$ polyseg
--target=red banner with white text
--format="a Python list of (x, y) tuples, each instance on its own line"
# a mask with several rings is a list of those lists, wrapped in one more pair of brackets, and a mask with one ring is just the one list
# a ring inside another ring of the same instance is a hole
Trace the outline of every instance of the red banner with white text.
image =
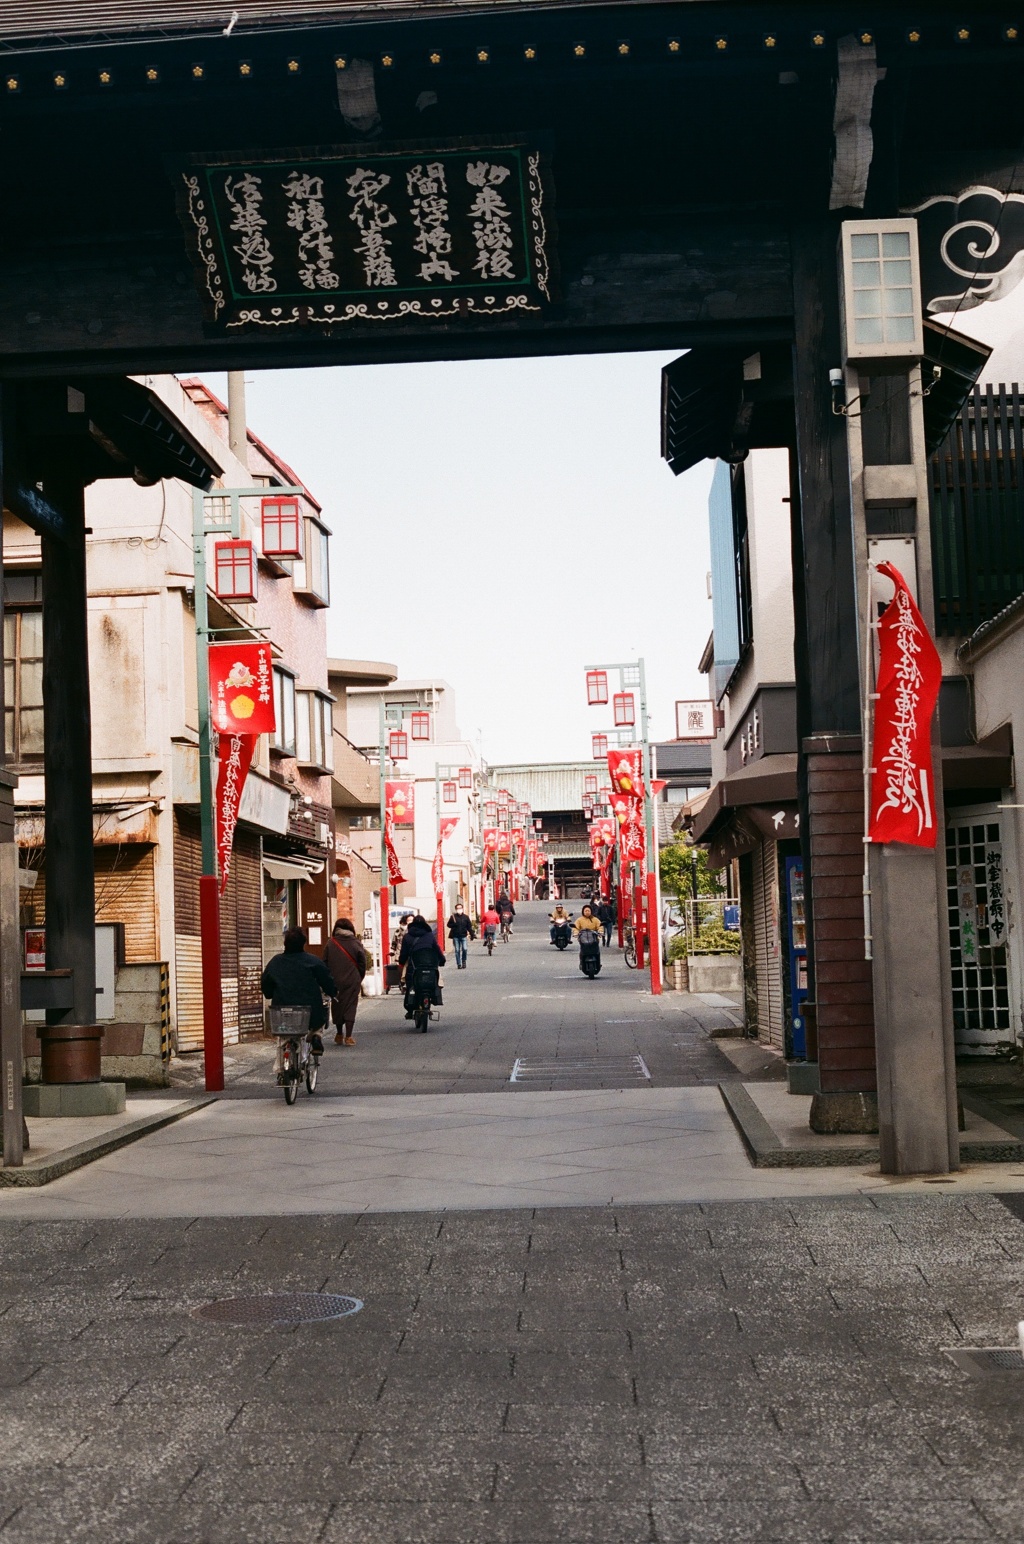
[(209, 645), (209, 677), (212, 725), (218, 733), (256, 737), (264, 733), (274, 733), (276, 722), (273, 695), (272, 652), (270, 643), (237, 643)]
[(215, 842), (220, 880), (220, 895), (224, 894), (229, 875), (234, 836), (242, 793), (255, 748), (257, 736), (249, 734), (232, 734), (220, 733), (218, 737), (218, 773), (214, 809)]
[(941, 662), (928, 630), (900, 572), (890, 563), (880, 563), (877, 570), (892, 580), (897, 591), (879, 621), (879, 654), (868, 833), (871, 843), (897, 842), (924, 847), (935, 847), (937, 836), (931, 741), (932, 718), (941, 682)]
[(412, 825), (414, 821), (415, 795), (415, 784), (411, 781), (397, 781), (385, 780), (385, 809), (394, 827)]
[(607, 760), (613, 790), (634, 799), (643, 798), (643, 752), (640, 746), (612, 750), (608, 751)]
[(384, 841), (387, 861), (388, 881), (389, 885), (396, 885), (405, 882), (400, 863), (393, 841), (393, 820), (389, 810), (385, 812)]

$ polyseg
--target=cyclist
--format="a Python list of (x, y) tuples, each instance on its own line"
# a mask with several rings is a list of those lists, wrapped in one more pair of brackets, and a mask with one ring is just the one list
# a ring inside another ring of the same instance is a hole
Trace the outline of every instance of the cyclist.
[(486, 947), (488, 941), (493, 943), (501, 920), (498, 911), (491, 905), (484, 911), (481, 921), (483, 940)]
[(301, 928), (292, 927), (283, 936), (284, 951), (272, 957), (263, 971), (261, 985), (263, 996), (270, 998), (272, 1007), (308, 1006), (310, 1010), (308, 1037), (311, 1053), (318, 1056), (324, 1054), (324, 1044), (319, 1031), (327, 1024), (328, 1014), (323, 997), (334, 998), (337, 990), (333, 977), (320, 959), (306, 951), (307, 935)]
[(466, 969), (468, 940), (475, 937), (475, 930), (471, 919), (465, 910), (462, 902), (457, 902), (452, 916), (448, 919), (447, 932), (452, 941), (457, 969)]
[(420, 915), (413, 917), (403, 940), (398, 962), (405, 970), (405, 996), (406, 1018), (414, 1018), (416, 1005), (415, 992), (415, 979), (417, 975), (424, 977), (431, 971), (433, 980), (432, 997), (436, 1003), (440, 995), (438, 969), (446, 964), (446, 957), (427, 921)]
[(503, 936), (506, 940), (512, 936), (512, 923), (515, 917), (515, 910), (511, 900), (506, 894), (498, 899), (498, 908)]

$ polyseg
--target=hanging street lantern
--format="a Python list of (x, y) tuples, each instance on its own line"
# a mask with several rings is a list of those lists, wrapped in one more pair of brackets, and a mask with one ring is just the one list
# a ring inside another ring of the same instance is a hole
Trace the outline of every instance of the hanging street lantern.
[(467, 766), (459, 768), (459, 786), (464, 789), (471, 789), (473, 784), (473, 773), (471, 767)]
[(442, 786), (443, 794), (443, 801), (447, 804), (454, 804), (457, 800), (457, 785), (455, 781), (450, 780), (444, 782)]
[(607, 671), (601, 670), (591, 670), (586, 673), (587, 701), (590, 706), (607, 704), (609, 699)]
[(586, 793), (596, 794), (598, 790), (598, 778), (596, 774), (587, 774), (584, 778), (584, 789)]
[(264, 556), (278, 559), (302, 559), (302, 521), (298, 499), (290, 496), (264, 497), (261, 502), (262, 549)]
[(214, 542), (214, 590), (219, 599), (237, 602), (254, 602), (257, 597), (257, 565), (253, 544), (246, 540), (227, 540)]
[(428, 741), (430, 737), (430, 714), (426, 711), (417, 711), (410, 714), (411, 736), (414, 741)]
[(615, 694), (613, 700), (614, 722), (616, 727), (632, 727), (635, 723), (635, 705), (633, 692), (623, 692)]
[(606, 760), (608, 752), (608, 736), (604, 734), (592, 734), (592, 755), (594, 760), (602, 761)]
[(496, 801), (487, 801), (484, 806), (484, 817), (489, 823), (493, 824), (497, 820), (498, 807)]
[(408, 736), (401, 730), (392, 730), (389, 735), (388, 746), (388, 753), (391, 760), (400, 761), (408, 758)]

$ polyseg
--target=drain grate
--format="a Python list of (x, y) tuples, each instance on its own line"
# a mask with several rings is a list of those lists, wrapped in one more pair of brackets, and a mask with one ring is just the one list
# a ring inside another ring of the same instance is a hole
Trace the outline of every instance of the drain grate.
[(300, 1292), (245, 1296), (213, 1301), (192, 1311), (194, 1317), (217, 1323), (255, 1328), (280, 1327), (303, 1323), (323, 1322), (355, 1314), (364, 1306), (362, 1300), (346, 1295)]
[(964, 1371), (977, 1375), (1001, 1371), (1024, 1373), (1024, 1356), (1019, 1346), (1004, 1348), (944, 1348), (945, 1354)]
[(542, 1059), (516, 1058), (509, 1079), (509, 1083), (544, 1082), (567, 1080), (595, 1079), (604, 1082), (634, 1082), (651, 1081), (651, 1074), (642, 1056), (637, 1054), (629, 1056), (592, 1057), (569, 1059)]

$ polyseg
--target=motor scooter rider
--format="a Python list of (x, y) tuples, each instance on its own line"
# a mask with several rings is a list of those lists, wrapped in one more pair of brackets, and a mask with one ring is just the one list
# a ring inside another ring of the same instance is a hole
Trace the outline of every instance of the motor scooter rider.
[(594, 915), (591, 905), (588, 903), (583, 906), (581, 914), (574, 924), (574, 932), (577, 942), (584, 942), (590, 934), (600, 946), (602, 927), (600, 919)]
[(410, 1000), (412, 981), (414, 974), (432, 969), (434, 981), (434, 995), (437, 1002), (439, 983), (438, 968), (446, 965), (446, 957), (429, 924), (422, 916), (415, 916), (410, 923), (400, 950), (399, 965), (404, 968), (406, 989), (405, 997), (406, 1019), (414, 1018), (415, 1000)]
[(310, 1007), (308, 1036), (311, 1052), (318, 1056), (324, 1054), (324, 1044), (319, 1032), (328, 1022), (328, 1012), (323, 996), (334, 998), (337, 990), (334, 980), (322, 960), (306, 951), (307, 935), (300, 927), (287, 929), (283, 937), (284, 950), (270, 959), (262, 973), (261, 988), (264, 997), (270, 998), (272, 1007)]
[(556, 927), (561, 926), (572, 926), (572, 916), (561, 904), (557, 904), (552, 912), (548, 913), (550, 925), (550, 935), (551, 943), (555, 942)]

